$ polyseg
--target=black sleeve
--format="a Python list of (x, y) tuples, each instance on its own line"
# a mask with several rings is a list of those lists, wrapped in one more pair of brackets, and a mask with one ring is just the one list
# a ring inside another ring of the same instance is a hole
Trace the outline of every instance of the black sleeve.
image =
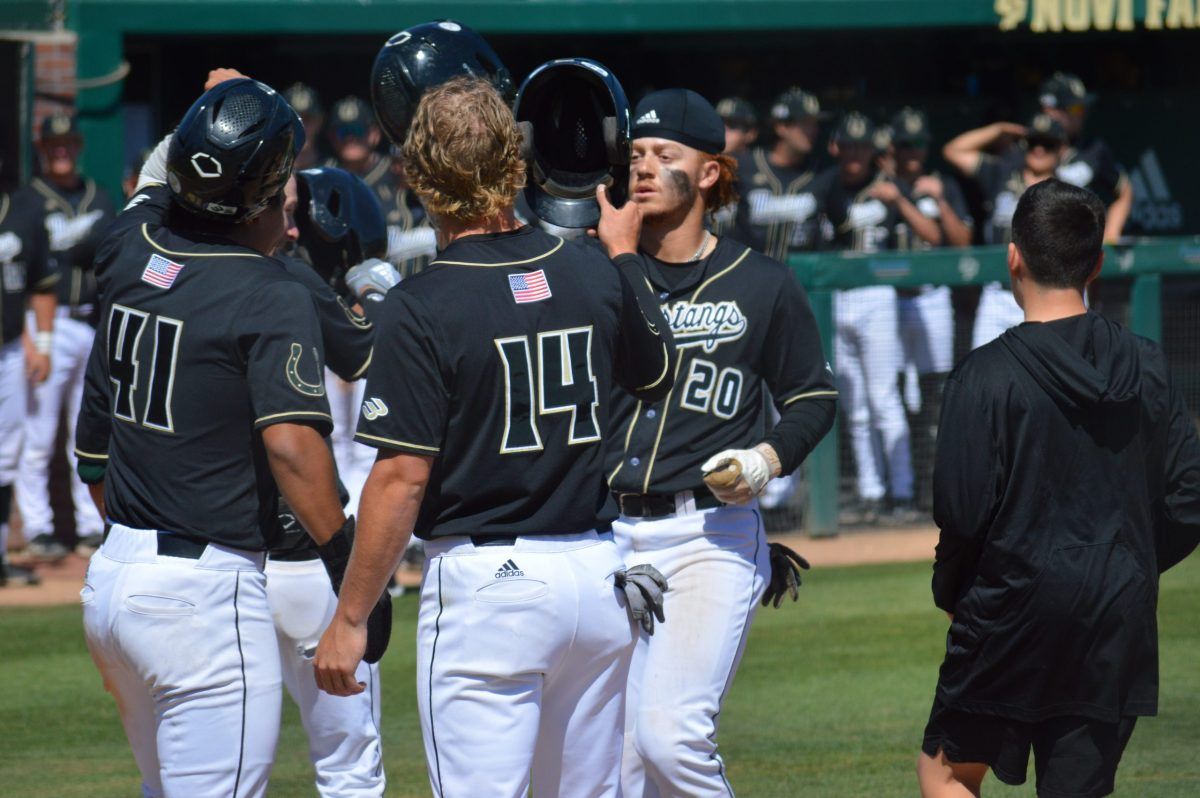
[(131, 198), (122, 210), (104, 231), (96, 248), (95, 258), (97, 262), (107, 259), (125, 234), (146, 224), (152, 227), (162, 225), (170, 205), (169, 189), (164, 185), (151, 184), (145, 186)]
[(291, 258), (279, 258), (288, 273), (307, 288), (311, 293), (317, 309), (324, 348), (326, 365), (340, 378), (347, 381), (353, 381), (364, 377), (371, 359), (373, 331), (371, 322), (365, 317), (357, 313), (307, 264)]
[(621, 311), (614, 377), (616, 382), (640, 400), (654, 402), (666, 396), (673, 386), (675, 357), (673, 338), (658, 301), (646, 280), (640, 257), (632, 254), (621, 255), (614, 261), (622, 289)]
[(1097, 192), (1106, 205), (1110, 205), (1118, 199), (1123, 182), (1126, 178), (1124, 171), (1117, 160), (1115, 154), (1107, 144), (1101, 143), (1097, 148), (1098, 161), (1094, 164), (1095, 174), (1092, 182)]
[(939, 175), (943, 186), (943, 196), (946, 203), (960, 220), (969, 226), (973, 226), (974, 221), (970, 214), (965, 197), (957, 179), (950, 175)]
[(779, 455), (782, 474), (792, 473), (832, 427), (836, 413), (837, 389), (823, 351), (819, 330), (806, 294), (789, 269), (780, 281), (758, 369), (769, 388), (781, 418), (765, 439)]
[(436, 456), (441, 451), (449, 409), (449, 396), (442, 370), (443, 358), (439, 349), (439, 336), (434, 315), (427, 312), (421, 300), (398, 288), (390, 291), (376, 314), (375, 340), (377, 344), (364, 393), (365, 398), (355, 437), (358, 442), (377, 448), (392, 449), (417, 455)]
[(932, 585), (935, 605), (948, 612), (953, 612), (961, 593), (975, 570), (993, 508), (1000, 494), (1000, 464), (996, 448), (989, 405), (975, 392), (964, 386), (958, 375), (952, 374), (947, 381), (943, 397), (933, 477), (934, 521), (941, 531), (936, 549)]
[(238, 309), (233, 328), (245, 363), (255, 430), (279, 423), (309, 423), (326, 435), (332, 430), (332, 421), (323, 382), (324, 350), (317, 313), (311, 295), (302, 284), (290, 280), (279, 280), (262, 286), (247, 297)]
[(1200, 447), (1195, 424), (1181, 392), (1172, 387), (1165, 465), (1165, 489), (1157, 535), (1158, 568), (1161, 573), (1182, 561), (1195, 549), (1200, 541)]
[(107, 340), (107, 320), (105, 318), (97, 330), (85, 370), (82, 396), (76, 429), (74, 450), (80, 466), (86, 465), (103, 467), (107, 464), (109, 443), (111, 431), (110, 394), (111, 385), (108, 375)]
[(1004, 180), (1006, 176), (1005, 160), (988, 153), (981, 153), (980, 158), (974, 173), (969, 177), (979, 185), (981, 193), (985, 199), (991, 199), (1002, 189)]
[(54, 290), (60, 277), (57, 260), (50, 249), (49, 235), (45, 225), (45, 218), (43, 214), (39, 214), (29, 233), (29, 250), (26, 280), (30, 290), (35, 293), (47, 293)]

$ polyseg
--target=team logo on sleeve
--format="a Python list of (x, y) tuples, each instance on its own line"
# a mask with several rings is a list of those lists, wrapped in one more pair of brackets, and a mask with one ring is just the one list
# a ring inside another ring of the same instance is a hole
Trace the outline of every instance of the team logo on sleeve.
[(706, 352), (711, 353), (722, 343), (739, 339), (746, 333), (747, 320), (736, 301), (732, 300), (723, 301), (694, 303), (682, 301), (663, 306), (663, 312), (672, 330), (677, 348), (700, 347)]
[(169, 289), (172, 285), (184, 266), (169, 260), (157, 254), (153, 254), (143, 271), (141, 277), (142, 281), (163, 289)]
[(292, 388), (303, 395), (317, 397), (325, 394), (325, 389), (321, 379), (320, 360), (315, 349), (313, 351), (313, 358), (316, 363), (317, 375), (317, 382), (313, 383), (308, 382), (299, 374), (299, 366), (304, 350), (301, 344), (293, 342), (290, 347), (290, 351), (285, 370), (288, 381)]
[(365, 419), (369, 421), (373, 421), (381, 417), (388, 415), (389, 409), (385, 402), (381, 399), (376, 397), (371, 397), (364, 402), (362, 406), (362, 414)]
[(519, 304), (537, 302), (550, 298), (552, 294), (543, 269), (533, 272), (508, 275), (509, 286), (515, 302)]

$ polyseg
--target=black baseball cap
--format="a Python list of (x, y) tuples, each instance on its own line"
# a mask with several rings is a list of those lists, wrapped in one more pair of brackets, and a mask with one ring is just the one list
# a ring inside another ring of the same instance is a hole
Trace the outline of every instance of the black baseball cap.
[(932, 137), (927, 116), (923, 111), (906, 106), (895, 115), (890, 123), (893, 133), (892, 139), (896, 146), (906, 146), (922, 149), (928, 147)]
[(1067, 110), (1071, 108), (1090, 105), (1096, 96), (1088, 93), (1084, 84), (1080, 78), (1070, 73), (1056, 72), (1042, 84), (1039, 91), (1039, 101), (1042, 107), (1063, 110)]
[(1060, 121), (1047, 113), (1042, 112), (1035, 115), (1028, 126), (1025, 139), (1028, 143), (1045, 142), (1055, 146), (1059, 146), (1069, 140), (1066, 131)]
[(300, 117), (321, 117), (324, 111), (317, 93), (314, 89), (306, 84), (297, 82), (283, 92), (284, 98)]
[(636, 106), (632, 131), (632, 138), (658, 138), (672, 140), (709, 154), (720, 154), (725, 147), (725, 125), (714, 107), (698, 93), (687, 89), (665, 89), (648, 94)]
[(332, 108), (331, 121), (336, 138), (343, 139), (351, 135), (361, 138), (366, 138), (369, 127), (375, 123), (373, 113), (369, 105), (363, 100), (354, 96), (348, 96), (338, 101)]
[(815, 95), (797, 87), (791, 87), (778, 96), (772, 106), (771, 115), (775, 121), (784, 122), (793, 122), (808, 118), (818, 119), (822, 118), (819, 101)]
[(857, 111), (853, 111), (843, 116), (834, 133), (834, 140), (839, 144), (869, 144), (874, 146), (874, 139), (876, 131), (875, 126), (868, 117)]
[(70, 136), (79, 137), (79, 131), (75, 117), (62, 111), (56, 111), (43, 119), (40, 128), (40, 140)]
[(720, 100), (716, 105), (716, 111), (726, 124), (738, 124), (750, 127), (757, 126), (757, 115), (753, 106), (746, 100), (740, 97), (728, 97)]

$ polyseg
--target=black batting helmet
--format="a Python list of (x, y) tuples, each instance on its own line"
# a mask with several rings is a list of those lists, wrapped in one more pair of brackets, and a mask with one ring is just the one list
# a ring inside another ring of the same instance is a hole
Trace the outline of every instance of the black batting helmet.
[(311, 266), (336, 289), (346, 270), (369, 258), (385, 258), (388, 249), (386, 221), (378, 199), (372, 189), (360, 178), (341, 168), (313, 168), (297, 172), (297, 197), (296, 222), (299, 233), (299, 245), (304, 249)]
[(579, 228), (594, 226), (599, 220), (599, 208), (594, 196), (597, 186), (606, 184), (612, 203), (619, 205), (625, 201), (628, 187), (631, 143), (631, 113), (623, 88), (611, 72), (596, 61), (580, 58), (554, 60), (536, 68), (519, 89), (514, 114), (522, 130), (529, 177), (525, 191), (526, 200), (537, 217), (560, 227)]
[(378, 53), (372, 69), (371, 82), (371, 101), (380, 124), (390, 140), (397, 145), (402, 145), (422, 93), (457, 76), (473, 76), (490, 80), (507, 103), (513, 100), (513, 83), (508, 71), (485, 39), (463, 24), (448, 19), (414, 26), (392, 36)]
[(209, 219), (239, 223), (257, 216), (272, 199), (281, 193), (291, 173), (295, 157), (303, 145), (305, 136), (301, 120), (283, 97), (264, 84), (246, 77), (223, 82), (203, 94), (191, 107), (173, 134), (167, 157), (167, 181), (173, 200), (186, 210)]

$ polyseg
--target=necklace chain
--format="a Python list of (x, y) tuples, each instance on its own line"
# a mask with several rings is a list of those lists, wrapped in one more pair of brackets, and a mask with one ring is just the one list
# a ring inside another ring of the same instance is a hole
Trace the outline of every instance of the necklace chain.
[(709, 231), (705, 230), (704, 232), (704, 236), (698, 249), (692, 257), (688, 259), (687, 263), (693, 263), (699, 261), (708, 243), (710, 235)]

